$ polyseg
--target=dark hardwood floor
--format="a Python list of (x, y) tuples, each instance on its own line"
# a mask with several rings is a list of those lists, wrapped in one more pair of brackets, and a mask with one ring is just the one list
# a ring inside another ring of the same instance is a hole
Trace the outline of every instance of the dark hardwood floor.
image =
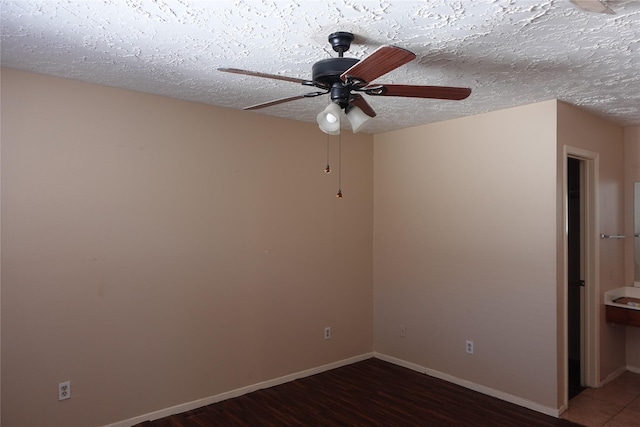
[(373, 358), (367, 360), (287, 383), (158, 420), (143, 422), (135, 427), (236, 426), (406, 426), (452, 426), (523, 427), (580, 426), (569, 421), (544, 415), (378, 359)]

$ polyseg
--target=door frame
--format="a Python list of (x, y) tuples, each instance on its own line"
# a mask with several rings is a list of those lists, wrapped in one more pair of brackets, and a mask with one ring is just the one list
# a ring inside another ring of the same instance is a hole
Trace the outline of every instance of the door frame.
[(599, 246), (598, 229), (599, 219), (598, 210), (599, 154), (575, 147), (565, 145), (563, 150), (562, 169), (562, 208), (563, 231), (561, 237), (563, 241), (563, 267), (562, 300), (560, 305), (562, 313), (563, 346), (558, 350), (563, 352), (564, 374), (558, 380), (564, 383), (563, 407), (568, 407), (568, 315), (567, 311), (568, 291), (568, 173), (567, 161), (569, 157), (580, 160), (583, 167), (583, 183), (581, 183), (584, 211), (584, 238), (582, 244), (584, 252), (584, 263), (583, 267), (585, 284), (583, 316), (581, 328), (584, 339), (581, 348), (582, 376), (586, 387), (598, 387), (600, 383), (600, 353), (599, 296), (600, 290), (599, 269)]

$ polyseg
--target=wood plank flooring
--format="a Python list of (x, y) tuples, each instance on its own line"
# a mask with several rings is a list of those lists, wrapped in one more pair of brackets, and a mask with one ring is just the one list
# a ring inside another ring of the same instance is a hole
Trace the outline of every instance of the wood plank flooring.
[(259, 427), (292, 426), (401, 426), (520, 427), (580, 426), (569, 421), (544, 415), (378, 359), (373, 358), (367, 360), (207, 406), (165, 418), (141, 423), (135, 427), (199, 427), (222, 426), (226, 427), (243, 426)]

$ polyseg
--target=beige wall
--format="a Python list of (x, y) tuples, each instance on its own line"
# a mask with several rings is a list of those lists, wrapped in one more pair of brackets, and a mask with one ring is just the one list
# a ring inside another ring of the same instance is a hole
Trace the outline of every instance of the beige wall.
[[(624, 231), (624, 146), (623, 129), (566, 103), (558, 102), (558, 144), (560, 151), (565, 144), (599, 154), (599, 186), (598, 234), (618, 234)], [(624, 241), (620, 240), (604, 239), (599, 241), (599, 285), (598, 302), (600, 321), (600, 380), (604, 380), (617, 370), (625, 367), (625, 327), (607, 324), (605, 320), (604, 305), (604, 293), (609, 290), (624, 286)]]
[[(623, 129), (562, 102), (552, 101), (374, 136), (374, 331), (376, 351), (521, 399), (546, 408), (560, 408), (565, 402), (564, 373), (564, 282), (562, 232), (562, 198), (557, 190), (562, 183), (562, 155), (564, 144), (594, 152), (599, 155), (599, 229), (610, 234), (623, 230)], [(600, 310), (600, 379), (625, 366), (625, 328), (607, 325)], [(623, 245), (609, 240), (601, 244), (599, 310), (603, 308), (602, 293), (623, 285)], [(474, 340), (476, 349), (473, 357), (464, 353), (465, 340)], [(400, 337), (400, 325), (407, 325), (407, 337)]]
[[(374, 328), (376, 351), (526, 400), (548, 408), (556, 408), (557, 381), (556, 334), (556, 101), (541, 103), (377, 135), (374, 139)], [(464, 353), (467, 338), (475, 343), (475, 355)], [(400, 337), (400, 324), (407, 325), (407, 337)]]
[[(6, 426), (82, 426), (107, 424), (372, 351), (372, 136), (343, 133), (343, 200), (336, 200), (337, 176), (322, 173), (326, 162), (326, 137), (314, 125), (38, 75), (2, 69), (2, 424)], [(57, 402), (57, 383), (71, 379), (73, 399)], [(332, 340), (323, 340), (323, 327), (332, 326)]]
[[(633, 190), (634, 182), (640, 182), (640, 127), (630, 127), (625, 129), (625, 149), (624, 153), (625, 157), (625, 234), (628, 236), (633, 236), (634, 230), (633, 217), (634, 195)], [(640, 328), (626, 327), (626, 362), (628, 366), (640, 373)], [(633, 265), (634, 239), (626, 239), (625, 278), (625, 285), (630, 286), (634, 285), (634, 270)]]

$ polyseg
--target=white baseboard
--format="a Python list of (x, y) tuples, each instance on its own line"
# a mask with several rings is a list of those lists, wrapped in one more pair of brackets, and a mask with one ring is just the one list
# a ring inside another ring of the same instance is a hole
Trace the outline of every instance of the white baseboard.
[(628, 367), (625, 366), (618, 369), (612, 373), (608, 375), (605, 379), (602, 380), (598, 386), (599, 387), (601, 387), (610, 382), (614, 380), (622, 374), (628, 370), (632, 370)]
[(275, 386), (344, 366), (374, 357), (374, 353), (367, 353), (306, 370), (294, 373), (270, 380), (258, 383), (215, 395), (163, 409), (104, 426), (105, 427), (129, 427), (143, 422), (149, 420), (154, 420), (177, 414), (232, 398), (238, 397), (252, 392), (258, 390)]
[(426, 373), (427, 368), (423, 366), (406, 361), (395, 357), (380, 353), (375, 352), (374, 357), (390, 363), (410, 369), (422, 373)]
[(626, 369), (634, 373), (640, 373), (640, 367), (628, 366), (627, 365)]
[(374, 357), (434, 377), (463, 387), (511, 403), (551, 416), (558, 418), (561, 413), (560, 409), (544, 406), (532, 401), (481, 385), (465, 380), (431, 369), (387, 355), (378, 353), (374, 353)]
[[(554, 417), (559, 417), (563, 410), (544, 406), (532, 401), (465, 380), (391, 356), (375, 352), (364, 354), (306, 370), (294, 373), (270, 380), (258, 383), (215, 395), (163, 409), (104, 426), (105, 427), (129, 427), (150, 420), (154, 420), (191, 410), (232, 398), (238, 397), (258, 390), (275, 386), (368, 359), (372, 357), (425, 374), (504, 401)], [(608, 377), (603, 384), (620, 375), (625, 369), (624, 367), (620, 373), (616, 372)], [(640, 373), (640, 368), (626, 367), (630, 371)]]

